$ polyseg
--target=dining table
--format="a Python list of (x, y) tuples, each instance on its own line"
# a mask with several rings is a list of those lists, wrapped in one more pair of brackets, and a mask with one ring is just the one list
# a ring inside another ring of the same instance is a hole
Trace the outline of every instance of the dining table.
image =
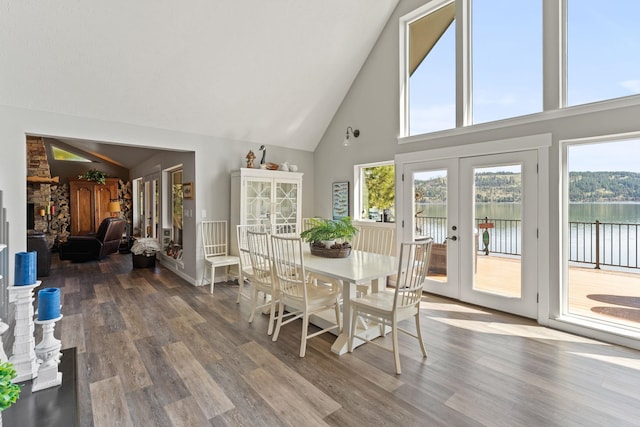
[[(340, 258), (329, 258), (311, 254), (309, 246), (303, 246), (303, 261), (306, 272), (313, 273), (336, 280), (342, 285), (342, 308), (343, 328), (330, 349), (335, 353), (341, 355), (348, 351), (348, 341), (351, 330), (351, 300), (356, 297), (356, 283), (372, 282), (371, 292), (383, 291), (386, 286), (386, 277), (397, 273), (398, 266), (396, 257), (368, 252), (352, 250), (348, 257)], [(325, 320), (322, 314), (314, 316), (311, 321), (318, 326), (335, 322), (335, 313), (329, 309)], [(382, 332), (379, 326), (375, 325), (362, 331), (358, 331), (358, 335), (366, 334), (369, 339), (379, 336)], [(365, 342), (361, 340), (355, 340), (354, 347)]]

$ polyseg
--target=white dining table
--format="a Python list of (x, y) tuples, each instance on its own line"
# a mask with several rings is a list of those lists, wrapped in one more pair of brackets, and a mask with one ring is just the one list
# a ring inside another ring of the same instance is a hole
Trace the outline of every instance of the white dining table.
[[(379, 279), (384, 279), (388, 276), (397, 273), (398, 266), (396, 257), (354, 250), (347, 258), (328, 258), (312, 255), (307, 245), (303, 252), (304, 267), (307, 272), (314, 273), (337, 280), (342, 284), (342, 299), (343, 328), (330, 350), (340, 355), (348, 352), (348, 339), (351, 329), (350, 319), (351, 315), (351, 301), (356, 295), (356, 283), (372, 282), (372, 292), (378, 292), (381, 286), (383, 291), (386, 283), (379, 284)], [(376, 326), (366, 331), (368, 337), (373, 338), (380, 335), (380, 328)], [(322, 316), (311, 321), (321, 326), (323, 322)], [(330, 309), (329, 319), (333, 318), (332, 322), (335, 322), (335, 314)], [(355, 341), (354, 346), (361, 345), (364, 341)]]

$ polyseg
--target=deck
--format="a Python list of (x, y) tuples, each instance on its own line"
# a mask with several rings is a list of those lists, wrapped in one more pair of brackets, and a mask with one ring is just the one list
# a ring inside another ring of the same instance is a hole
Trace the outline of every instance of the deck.
[[(586, 316), (637, 328), (640, 327), (640, 272), (626, 272), (601, 269), (586, 266), (582, 267), (570, 267), (568, 297), (570, 314)], [(519, 288), (520, 264), (519, 259), (508, 258), (497, 255), (484, 256), (479, 254), (477, 262), (476, 287), (491, 292), (503, 295), (519, 296)]]

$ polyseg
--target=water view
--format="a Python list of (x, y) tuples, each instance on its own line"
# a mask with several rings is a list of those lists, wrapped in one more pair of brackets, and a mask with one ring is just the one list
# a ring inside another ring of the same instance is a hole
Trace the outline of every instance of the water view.
[[(569, 209), (569, 251), (568, 258), (571, 262), (632, 268), (640, 268), (640, 203), (631, 202), (621, 203), (571, 203)], [(521, 225), (521, 205), (517, 203), (476, 203), (476, 227), (486, 218), (495, 225), (490, 231), (490, 248), (493, 253), (521, 255), (520, 229)], [(433, 236), (436, 241), (443, 241), (446, 236), (446, 205), (442, 203), (416, 203), (416, 228), (417, 234)], [(479, 248), (481, 248), (481, 234), (478, 232)]]

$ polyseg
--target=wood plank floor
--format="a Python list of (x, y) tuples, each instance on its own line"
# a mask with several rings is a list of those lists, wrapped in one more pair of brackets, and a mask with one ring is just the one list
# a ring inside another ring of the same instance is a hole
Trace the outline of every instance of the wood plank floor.
[(51, 275), (43, 280), (43, 287), (58, 287), (62, 289), (64, 317), (56, 329), (64, 348), (78, 347), (79, 418), (81, 426), (376, 426), (640, 426), (640, 352), (536, 326), (533, 321), (428, 295), (424, 297), (421, 319), (429, 357), (425, 360), (413, 338), (400, 336), (403, 375), (395, 376), (392, 355), (372, 345), (359, 347), (353, 354), (338, 356), (329, 351), (334, 336), (325, 334), (309, 341), (306, 358), (298, 358), (300, 322), (285, 326), (276, 344), (266, 334), (268, 316), (258, 315), (252, 325), (248, 325), (248, 300), (236, 305), (237, 285), (218, 283), (212, 296), (208, 287), (193, 287), (159, 265), (154, 269), (132, 269), (131, 256), (115, 254), (105, 260), (76, 264), (54, 260)]

